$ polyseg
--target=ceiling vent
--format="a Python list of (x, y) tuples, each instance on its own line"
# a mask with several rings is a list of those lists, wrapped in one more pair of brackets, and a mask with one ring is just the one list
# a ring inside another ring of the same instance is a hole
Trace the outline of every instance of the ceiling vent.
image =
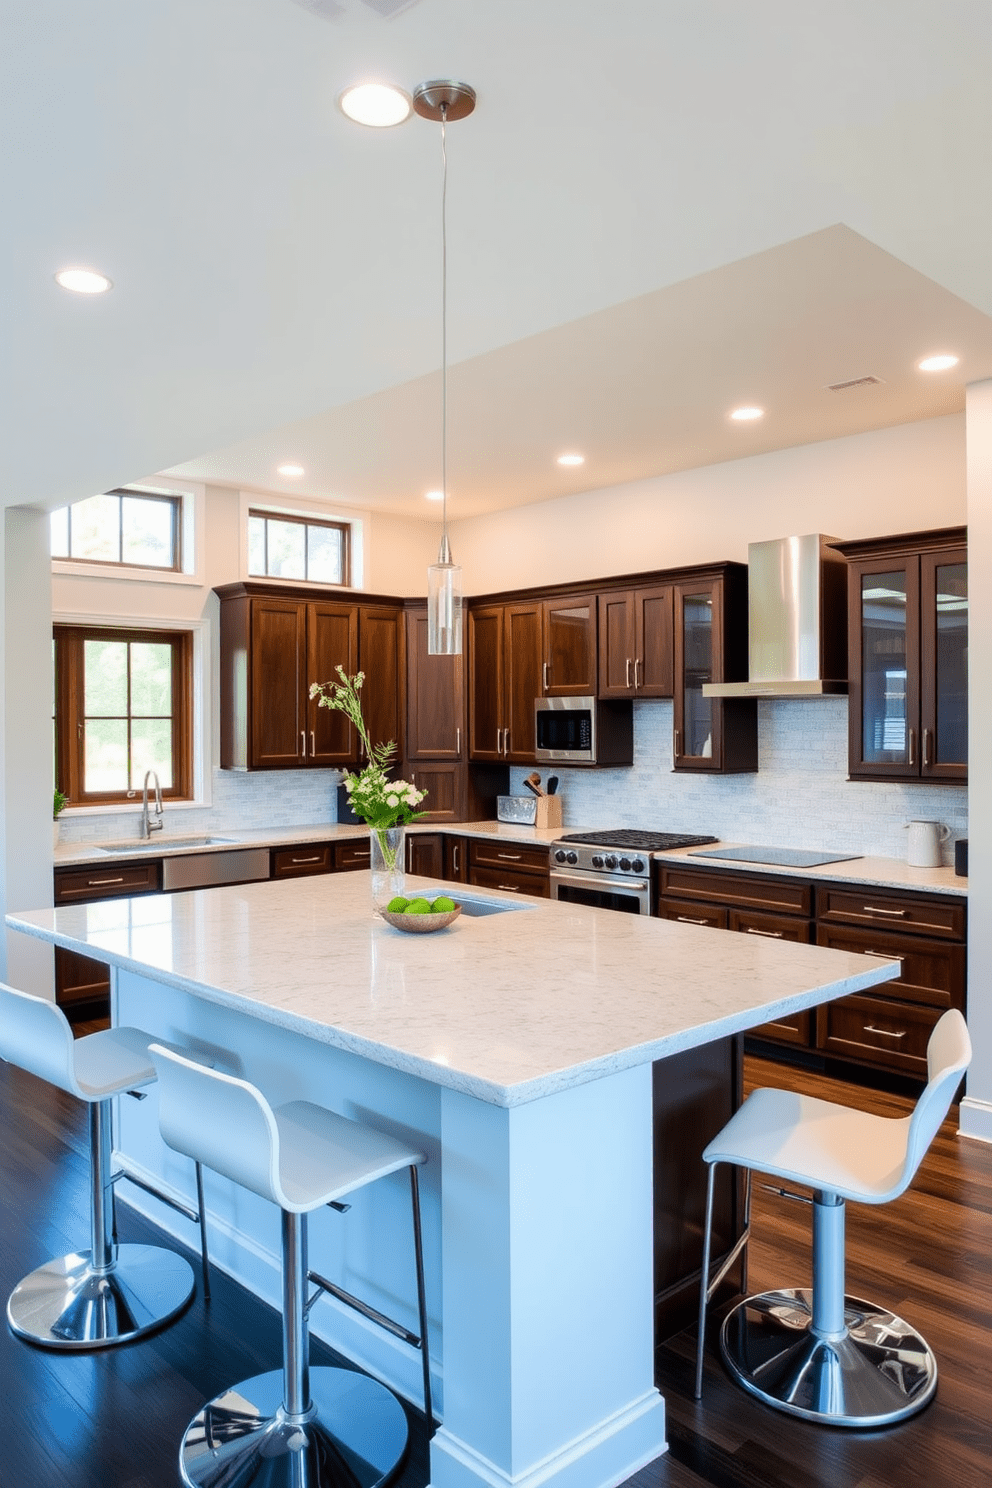
[(873, 375), (867, 375), (858, 378), (842, 381), (827, 385), (825, 391), (840, 392), (860, 387), (883, 384), (883, 379)]

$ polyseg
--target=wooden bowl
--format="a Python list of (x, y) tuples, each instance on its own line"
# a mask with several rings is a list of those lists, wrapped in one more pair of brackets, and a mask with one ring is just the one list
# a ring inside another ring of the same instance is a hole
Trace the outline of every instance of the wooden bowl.
[(462, 912), (460, 904), (455, 906), (454, 910), (440, 913), (411, 915), (404, 913), (392, 913), (386, 910), (380, 910), (381, 917), (389, 924), (400, 931), (421, 934), (441, 930), (451, 924)]

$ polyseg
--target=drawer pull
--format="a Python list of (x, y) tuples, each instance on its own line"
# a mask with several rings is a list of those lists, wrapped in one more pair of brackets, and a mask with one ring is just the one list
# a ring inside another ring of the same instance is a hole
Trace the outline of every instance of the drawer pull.
[(507, 861), (520, 861), (522, 857), (522, 854), (512, 854), (500, 852), (496, 854), (500, 860)]
[(317, 863), (322, 861), (322, 854), (308, 857), (294, 857), (290, 860), (292, 864), (299, 865), (313, 863)]
[(748, 927), (745, 932), (746, 934), (778, 939), (784, 937), (784, 932), (778, 931), (764, 930), (752, 927)]
[(901, 963), (904, 958), (900, 956), (889, 953), (880, 953), (870, 950), (863, 950), (859, 953), (875, 959), (891, 960), (895, 960)]
[(520, 886), (516, 885), (511, 885), (500, 883), (498, 886), (499, 889), (509, 892), (520, 892)]
[(121, 884), (125, 881), (123, 875), (118, 877), (87, 880), (87, 887), (107, 886), (110, 885)]
[(908, 912), (906, 909), (897, 909), (867, 905), (862, 906), (866, 913), (902, 918), (906, 916)]
[(370, 849), (368, 850), (355, 850), (349, 855), (355, 860), (366, 858), (370, 858)]
[(895, 1040), (902, 1040), (906, 1035), (906, 1030), (895, 1032), (878, 1028), (873, 1025), (864, 1025), (863, 1030), (865, 1033), (869, 1033)]
[(687, 916), (685, 915), (676, 916), (677, 922), (686, 923), (704, 926), (709, 923), (706, 919)]

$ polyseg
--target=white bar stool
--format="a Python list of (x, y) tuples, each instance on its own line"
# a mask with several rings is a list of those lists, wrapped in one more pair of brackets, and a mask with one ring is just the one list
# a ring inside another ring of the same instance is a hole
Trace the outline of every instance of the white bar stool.
[[(933, 1396), (937, 1381), (937, 1362), (922, 1336), (892, 1312), (845, 1294), (845, 1199), (876, 1205), (892, 1201), (907, 1188), (946, 1115), (972, 1053), (966, 1022), (958, 1010), (949, 1010), (938, 1021), (928, 1042), (928, 1082), (911, 1116), (893, 1120), (783, 1090), (756, 1089), (702, 1154), (709, 1167), (694, 1396), (701, 1397), (706, 1306), (728, 1265), (709, 1284), (709, 1259), (715, 1168), (724, 1161), (753, 1170), (813, 1188), (813, 1289), (785, 1289), (748, 1297), (727, 1313), (720, 1334), (721, 1353), (733, 1378), (749, 1392), (775, 1408), (808, 1420), (849, 1427), (875, 1427), (898, 1421), (921, 1410)], [(782, 1189), (783, 1197), (803, 1198)]]
[[(426, 1413), (431, 1426), (432, 1414), (417, 1172), (426, 1155), (387, 1134), (301, 1100), (273, 1108), (255, 1086), (152, 1045), (160, 1086), (160, 1123), (165, 1142), (277, 1205), (282, 1212), (283, 1320), (283, 1368), (239, 1383), (204, 1406), (187, 1428), (179, 1454), (182, 1481), (197, 1488), (321, 1488), (327, 1485), (373, 1488), (392, 1472), (405, 1452), (408, 1432), (405, 1414), (397, 1398), (381, 1383), (349, 1369), (309, 1368), (308, 1315), (313, 1304), (325, 1289), (421, 1349)], [(340, 1201), (349, 1194), (404, 1167), (410, 1169), (416, 1261), (420, 1338), (308, 1269), (306, 1214), (324, 1205), (346, 1209)], [(308, 1300), (307, 1280), (319, 1288)]]
[[(112, 1097), (155, 1082), (156, 1072), (147, 1050), (154, 1036), (135, 1027), (117, 1027), (74, 1040), (70, 1024), (55, 1003), (0, 983), (0, 1056), (87, 1103), (90, 1111), (90, 1249), (49, 1261), (21, 1281), (8, 1299), (7, 1316), (13, 1332), (29, 1341), (59, 1350), (80, 1350), (126, 1343), (162, 1325), (187, 1305), (194, 1291), (193, 1269), (179, 1253), (159, 1247), (117, 1244), (114, 1222), (113, 1184), (127, 1173), (111, 1173)], [(196, 1170), (199, 1209), (194, 1211), (142, 1180), (140, 1185), (200, 1224), (205, 1296), (210, 1294), (203, 1213), (201, 1172)]]

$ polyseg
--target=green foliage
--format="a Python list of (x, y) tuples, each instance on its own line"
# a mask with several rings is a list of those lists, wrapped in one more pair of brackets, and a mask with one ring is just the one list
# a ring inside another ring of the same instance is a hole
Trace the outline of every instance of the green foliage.
[(54, 789), (53, 820), (57, 819), (60, 813), (68, 804), (68, 797), (57, 788)]
[(423, 813), (414, 810), (428, 793), (403, 780), (391, 780), (388, 775), (396, 749), (395, 742), (372, 744), (362, 714), (360, 691), (365, 679), (363, 671), (352, 678), (338, 665), (339, 682), (313, 683), (309, 697), (319, 699), (319, 705), (345, 713), (358, 732), (369, 762), (358, 774), (345, 772), (344, 783), (352, 810), (374, 830), (380, 831), (417, 820)]

